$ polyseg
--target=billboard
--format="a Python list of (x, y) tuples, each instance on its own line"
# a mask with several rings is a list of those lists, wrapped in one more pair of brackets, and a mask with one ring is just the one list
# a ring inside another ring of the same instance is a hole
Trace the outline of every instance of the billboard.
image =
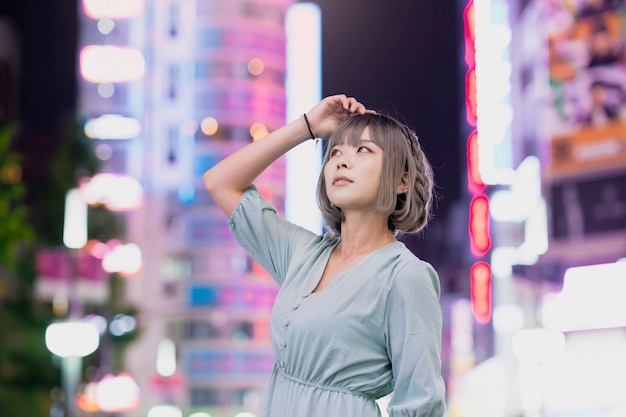
[(551, 177), (562, 177), (603, 170), (607, 168), (626, 167), (626, 5), (623, 1), (603, 0), (575, 0), (571, 1), (548, 2), (548, 54), (551, 97), (549, 114), (550, 144), (551, 157), (548, 172)]

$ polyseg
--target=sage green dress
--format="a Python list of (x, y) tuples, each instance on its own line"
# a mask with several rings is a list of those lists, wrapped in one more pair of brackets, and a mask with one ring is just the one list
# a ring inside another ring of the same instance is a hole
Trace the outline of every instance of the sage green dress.
[(323, 291), (312, 293), (322, 275), (332, 250), (341, 239), (330, 231), (320, 236), (289, 222), (277, 215), (276, 209), (252, 186), (242, 196), (229, 221), (229, 227), (236, 239), (249, 253), (281, 285), (272, 311), (271, 326), (272, 343), (276, 361), (264, 401), (261, 417), (376, 417), (381, 415), (375, 400), (394, 392), (387, 410), (390, 417), (409, 416), (443, 416), (445, 412), (445, 391), (441, 371), (441, 344), (442, 316), (439, 300), (439, 285), (438, 276), (432, 266), (413, 255), (402, 242), (391, 243), (365, 256), (357, 265), (337, 275)]

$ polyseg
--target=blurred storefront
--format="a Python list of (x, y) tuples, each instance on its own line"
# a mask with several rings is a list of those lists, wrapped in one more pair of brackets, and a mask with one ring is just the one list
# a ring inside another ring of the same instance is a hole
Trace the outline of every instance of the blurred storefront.
[[(468, 142), (469, 191), (487, 196), (489, 215), (486, 221), (490, 247), (479, 260), (490, 266), (491, 317), (485, 325), (493, 330), (493, 350), (493, 356), (458, 367), (450, 383), (450, 416), (626, 416), (626, 401), (619, 390), (626, 385), (623, 351), (626, 347), (626, 315), (620, 297), (626, 287), (626, 36), (626, 3), (622, 1), (586, 0), (562, 1), (476, 1), (465, 2), (466, 51), (475, 59), (468, 61), (468, 95), (468, 122), (477, 125), (475, 142)], [(497, 83), (489, 74), (497, 69), (508, 74), (509, 84)], [(474, 314), (473, 327), (479, 327), (474, 306), (470, 306)], [(486, 347), (474, 346), (470, 353), (480, 352)], [(461, 348), (456, 358), (464, 358)], [(472, 169), (475, 159), (478, 173)]]

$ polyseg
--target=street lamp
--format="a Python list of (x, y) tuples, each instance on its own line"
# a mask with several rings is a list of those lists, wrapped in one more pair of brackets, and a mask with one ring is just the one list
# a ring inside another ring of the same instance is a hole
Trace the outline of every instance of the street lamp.
[[(82, 358), (94, 352), (99, 347), (99, 333), (95, 326), (89, 323), (81, 321), (82, 306), (76, 296), (76, 253), (73, 253), (69, 281), (68, 296), (70, 307), (70, 312), (68, 321), (50, 324), (46, 330), (45, 339), (47, 348), (54, 354), (61, 357), (62, 383), (65, 394), (66, 412), (66, 417), (76, 417), (78, 414), (74, 399), (77, 390), (82, 364)], [(72, 189), (66, 194), (63, 239), (65, 246), (71, 250), (76, 251), (84, 247), (87, 241), (87, 205), (82, 199), (78, 189)]]
[(63, 242), (65, 246), (71, 249), (80, 249), (84, 247), (87, 242), (87, 205), (82, 198), (79, 189), (75, 188), (69, 190), (66, 195), (64, 217)]
[(46, 330), (45, 339), (47, 348), (54, 354), (62, 358), (73, 357), (84, 357), (94, 352), (99, 347), (99, 333), (95, 326), (90, 323), (84, 322), (69, 321), (54, 323), (49, 325)]
[(69, 417), (73, 417), (77, 416), (76, 409), (73, 398), (77, 391), (81, 369), (81, 365), (82, 357), (86, 356), (94, 352), (99, 347), (99, 334), (97, 329), (91, 323), (73, 321), (53, 323), (49, 325), (46, 330), (45, 337), (46, 346), (51, 352), (61, 358), (62, 379), (62, 383), (65, 394), (66, 414)]

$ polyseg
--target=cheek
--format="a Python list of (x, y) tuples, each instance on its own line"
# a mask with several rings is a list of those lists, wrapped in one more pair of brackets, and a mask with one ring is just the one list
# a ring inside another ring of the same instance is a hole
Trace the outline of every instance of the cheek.
[(380, 162), (376, 162), (371, 164), (368, 168), (369, 173), (370, 177), (378, 183), (379, 183), (382, 175), (382, 165)]
[(324, 169), (324, 190), (326, 191), (326, 195), (328, 195), (328, 189), (329, 185), (328, 184), (332, 183), (333, 179), (330, 170)]
[(328, 163), (326, 163), (323, 168), (323, 173), (326, 184), (327, 185), (329, 181), (331, 175), (331, 171)]

